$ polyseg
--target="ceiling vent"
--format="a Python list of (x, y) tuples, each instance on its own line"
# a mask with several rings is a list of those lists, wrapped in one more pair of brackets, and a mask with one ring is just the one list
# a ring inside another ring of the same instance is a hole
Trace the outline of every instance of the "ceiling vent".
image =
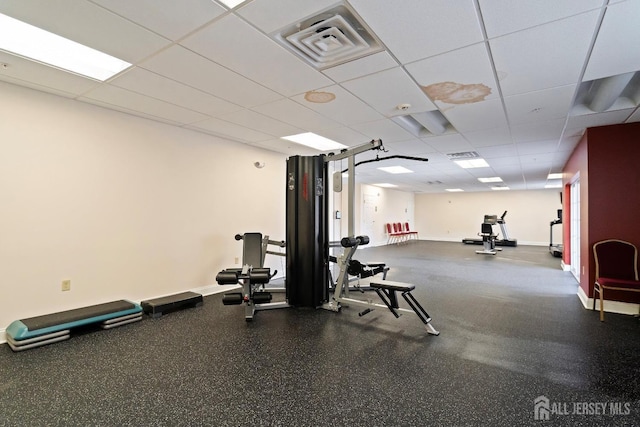
[(457, 160), (463, 160), (480, 158), (480, 156), (477, 152), (473, 151), (470, 151), (466, 152), (450, 153), (446, 154), (449, 159), (454, 161)]
[(271, 35), (280, 44), (320, 70), (357, 59), (383, 50), (382, 45), (350, 8), (343, 4), (331, 8), (288, 26)]

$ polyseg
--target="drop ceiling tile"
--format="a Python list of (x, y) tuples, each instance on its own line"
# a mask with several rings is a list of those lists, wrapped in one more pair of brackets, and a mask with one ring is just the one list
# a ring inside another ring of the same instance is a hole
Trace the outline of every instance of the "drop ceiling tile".
[[(426, 92), (437, 105), (444, 108), (453, 104), (464, 104), (472, 102), (476, 102), (480, 99), (490, 99), (498, 97), (499, 93), (490, 59), (488, 55), (487, 47), (483, 42), (415, 62), (406, 66), (407, 70), (424, 89), (427, 85)], [(437, 93), (440, 97), (434, 97)]]
[(537, 154), (519, 155), (520, 162), (524, 171), (526, 165), (526, 169), (531, 170), (536, 170), (535, 167), (536, 165), (542, 168), (547, 168), (547, 172), (551, 167), (551, 165), (554, 159), (555, 153), (541, 153)]
[(491, 146), (511, 144), (512, 142), (511, 135), (508, 126), (501, 126), (499, 127), (491, 128), (478, 131), (472, 131), (464, 132), (463, 134), (465, 138), (473, 147), (477, 148)]
[(479, 153), (481, 157), (488, 160), (497, 158), (508, 157), (513, 157), (518, 155), (515, 144), (507, 144), (503, 145), (499, 145), (482, 147), (474, 150)]
[(257, 131), (277, 137), (281, 137), (301, 133), (303, 132), (303, 130), (294, 126), (282, 122), (253, 111), (245, 109), (231, 113), (218, 116), (219, 119), (234, 123)]
[[(405, 72), (405, 71), (398, 67), (342, 83), (343, 87), (385, 116), (391, 116), (416, 112), (431, 111), (436, 109), (435, 105), (430, 101), (424, 93)], [(401, 111), (396, 108), (399, 104), (405, 103), (410, 104), (411, 108), (405, 111)]]
[(240, 75), (180, 46), (172, 46), (153, 57), (143, 62), (140, 66), (144, 68), (187, 85), (201, 90), (230, 102), (246, 107), (250, 107), (274, 101), (282, 98), (282, 96)]
[(511, 172), (520, 172), (521, 168), (519, 158), (514, 154), (513, 156), (501, 157), (495, 157), (490, 159), (490, 163), (491, 167), (495, 169), (499, 174), (505, 174)]
[(598, 11), (593, 11), (490, 40), (490, 44), (497, 73), (503, 76), (500, 81), (503, 97), (559, 86), (577, 83), (589, 48), (593, 33), (597, 28)]
[(14, 83), (39, 89), (45, 91), (60, 94), (64, 94), (63, 96), (71, 97), (79, 95), (99, 84), (97, 81), (71, 73), (33, 61), (16, 56), (0, 51), (0, 62), (8, 65), (4, 68), (0, 67), (0, 79)]
[(571, 134), (589, 127), (595, 127), (621, 123), (633, 113), (634, 109), (611, 111), (586, 115), (576, 116), (569, 117), (567, 124), (567, 130), (565, 134)]
[(139, 61), (155, 51), (167, 46), (170, 41), (146, 29), (95, 4), (82, 0), (58, 0), (54, 2), (45, 0), (32, 0), (28, 1), (12, 0), (3, 0), (0, 4), (0, 12), (77, 42), (109, 54), (126, 61), (134, 63)]
[(335, 4), (336, 0), (254, 0), (248, 4), (239, 8), (237, 12), (242, 17), (265, 33), (269, 33), (317, 14), (321, 11)]
[(587, 11), (600, 8), (603, 4), (603, 0), (564, 0), (559, 2), (555, 0), (539, 0), (535, 2), (522, 2), (510, 0), (480, 0), (480, 8), (488, 37), (492, 38), (568, 17)]
[(454, 105), (447, 108), (448, 109), (440, 108), (444, 115), (458, 132), (464, 132), (488, 129), (500, 127), (505, 127), (507, 123), (502, 103), (498, 98), (470, 104)]
[(388, 142), (409, 140), (415, 137), (412, 134), (402, 128), (392, 121), (388, 120), (379, 120), (376, 121), (358, 124), (350, 126), (353, 129), (361, 133), (371, 139), (382, 139), (383, 143)]
[(229, 138), (243, 142), (253, 143), (273, 139), (273, 136), (263, 133), (229, 122), (215, 118), (210, 118), (184, 127), (186, 127), (190, 129), (199, 130), (226, 138)]
[(351, 0), (350, 3), (369, 25), (374, 32), (400, 62), (404, 64), (482, 41), (483, 37), (479, 23), (474, 1), (470, 0), (459, 0), (454, 2), (445, 0), (433, 0), (429, 1), (415, 0)]
[(12, 77), (0, 75), (0, 81), (6, 84), (10, 84), (40, 91), (46, 93), (54, 94), (62, 97), (69, 98), (73, 98), (77, 95), (71, 93), (56, 89), (52, 87), (45, 87), (33, 82), (21, 80)]
[[(340, 86), (336, 85), (327, 87), (315, 91), (295, 96), (291, 98), (302, 105), (336, 121), (343, 124), (348, 125), (377, 120), (382, 119), (382, 115)], [(308, 101), (307, 98), (313, 99), (312, 96), (320, 96), (330, 94), (335, 96), (334, 100), (324, 103), (317, 103)]]
[(569, 85), (560, 87), (507, 97), (504, 99), (510, 122), (512, 125), (532, 122), (543, 122), (564, 117), (568, 114), (576, 87), (576, 85)]
[(207, 93), (159, 75), (142, 68), (136, 67), (135, 68), (119, 76), (110, 82), (110, 84), (135, 92), (152, 97), (177, 105), (209, 115), (216, 115), (241, 110), (242, 107), (211, 95)]
[(254, 81), (270, 88), (286, 96), (290, 96), (333, 84), (331, 80), (280, 46), (274, 41), (234, 15), (228, 15), (180, 42), (182, 45)]
[(290, 156), (295, 155), (310, 156), (319, 154), (321, 152), (290, 141), (281, 139), (273, 139), (252, 143), (250, 145), (273, 151)]
[(158, 34), (175, 41), (215, 18), (226, 12), (223, 7), (209, 0), (182, 0), (178, 2), (171, 0), (90, 0), (115, 13), (141, 25)]
[(473, 147), (466, 141), (462, 135), (456, 134), (450, 135), (445, 135), (429, 138), (429, 145), (439, 152), (443, 154), (460, 152), (473, 151)]
[(348, 127), (341, 126), (340, 127), (325, 129), (319, 132), (320, 135), (335, 141), (341, 143), (350, 147), (357, 146), (371, 141), (371, 139), (360, 133)]
[(283, 99), (278, 101), (258, 106), (253, 108), (254, 111), (289, 124), (305, 129), (305, 130), (318, 133), (323, 130), (341, 126), (340, 124), (313, 111), (289, 99)]
[(637, 45), (640, 38), (640, 1), (635, 0), (622, 2), (617, 4), (608, 6), (588, 63), (583, 80), (588, 81), (604, 77), (640, 70), (640, 50)]
[(562, 133), (567, 118), (563, 117), (561, 118), (542, 122), (537, 121), (526, 123), (516, 124), (511, 127), (512, 134), (514, 142), (525, 142), (541, 140), (559, 139)]
[(80, 100), (90, 102), (94, 100), (104, 103), (125, 108), (131, 110), (183, 124), (193, 123), (208, 118), (204, 114), (178, 106), (156, 99), (113, 86), (104, 85), (91, 90), (78, 99)]
[(183, 126), (183, 124), (174, 120), (173, 118), (167, 118), (138, 111), (110, 103), (101, 101), (96, 99), (83, 98), (78, 101), (97, 106), (102, 107), (111, 111), (115, 111), (127, 114), (128, 115), (135, 116), (151, 120), (158, 122), (169, 124), (175, 126)]
[(385, 148), (390, 148), (398, 152), (398, 154), (414, 156), (425, 154), (432, 153), (436, 151), (432, 146), (418, 139), (412, 139), (414, 140), (391, 142), (385, 143)]
[(374, 73), (396, 67), (399, 65), (387, 52), (383, 51), (339, 65), (321, 71), (336, 82), (342, 82)]
[(557, 149), (559, 145), (559, 139), (557, 140), (551, 140), (531, 142), (515, 143), (518, 155), (539, 154), (547, 154), (554, 153)]
[(636, 109), (636, 110), (629, 118), (626, 122), (630, 123), (632, 122), (636, 122), (640, 121), (640, 109)]

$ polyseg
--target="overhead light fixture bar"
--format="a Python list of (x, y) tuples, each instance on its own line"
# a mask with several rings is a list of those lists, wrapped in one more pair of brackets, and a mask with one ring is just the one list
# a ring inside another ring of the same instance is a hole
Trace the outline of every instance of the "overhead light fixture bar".
[(102, 52), (5, 15), (0, 14), (0, 50), (70, 72), (101, 81), (104, 81), (130, 67), (132, 64)]
[(281, 138), (287, 140), (321, 151), (326, 151), (342, 149), (348, 148), (347, 146), (332, 140), (310, 132), (306, 132), (308, 133), (304, 133), (283, 137)]
[(562, 179), (563, 175), (562, 173), (550, 173), (549, 175), (548, 173), (547, 179), (551, 180), (556, 179)]
[(506, 186), (494, 186), (496, 187), (491, 187), (491, 190), (500, 191), (509, 190), (510, 188)]
[(377, 184), (372, 184), (370, 185), (386, 188), (393, 188), (398, 186), (390, 183), (375, 183)]
[(465, 190), (458, 188), (453, 188), (451, 189), (445, 189), (445, 191), (450, 192), (462, 192)]

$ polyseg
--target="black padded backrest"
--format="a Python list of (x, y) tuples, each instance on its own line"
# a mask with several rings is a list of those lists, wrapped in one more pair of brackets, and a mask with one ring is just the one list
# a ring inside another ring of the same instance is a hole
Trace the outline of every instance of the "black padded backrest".
[(487, 223), (482, 223), (481, 226), (481, 233), (484, 234), (491, 234), (493, 233), (493, 229), (491, 224)]
[(262, 254), (262, 233), (245, 233), (243, 236), (243, 265), (249, 265), (255, 268), (259, 268), (263, 267)]

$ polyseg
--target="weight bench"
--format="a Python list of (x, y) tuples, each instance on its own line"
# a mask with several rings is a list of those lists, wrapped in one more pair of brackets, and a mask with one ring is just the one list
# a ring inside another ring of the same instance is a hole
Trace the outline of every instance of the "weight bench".
[[(439, 332), (430, 324), (431, 318), (420, 304), (410, 292), (415, 289), (415, 285), (400, 282), (383, 280), (379, 281), (370, 281), (370, 285), (380, 297), (388, 309), (393, 313), (396, 318), (400, 317), (399, 311), (403, 311), (399, 306), (396, 292), (401, 292), (401, 294), (413, 311), (426, 326), (428, 333), (439, 336)], [(371, 311), (371, 308), (360, 313), (361, 316)]]
[(142, 320), (142, 308), (137, 304), (124, 300), (120, 300), (101, 304), (15, 321), (10, 324), (6, 331), (7, 343), (13, 351), (21, 351), (65, 340), (71, 337), (71, 329), (92, 325), (97, 325), (103, 329), (109, 329)]

